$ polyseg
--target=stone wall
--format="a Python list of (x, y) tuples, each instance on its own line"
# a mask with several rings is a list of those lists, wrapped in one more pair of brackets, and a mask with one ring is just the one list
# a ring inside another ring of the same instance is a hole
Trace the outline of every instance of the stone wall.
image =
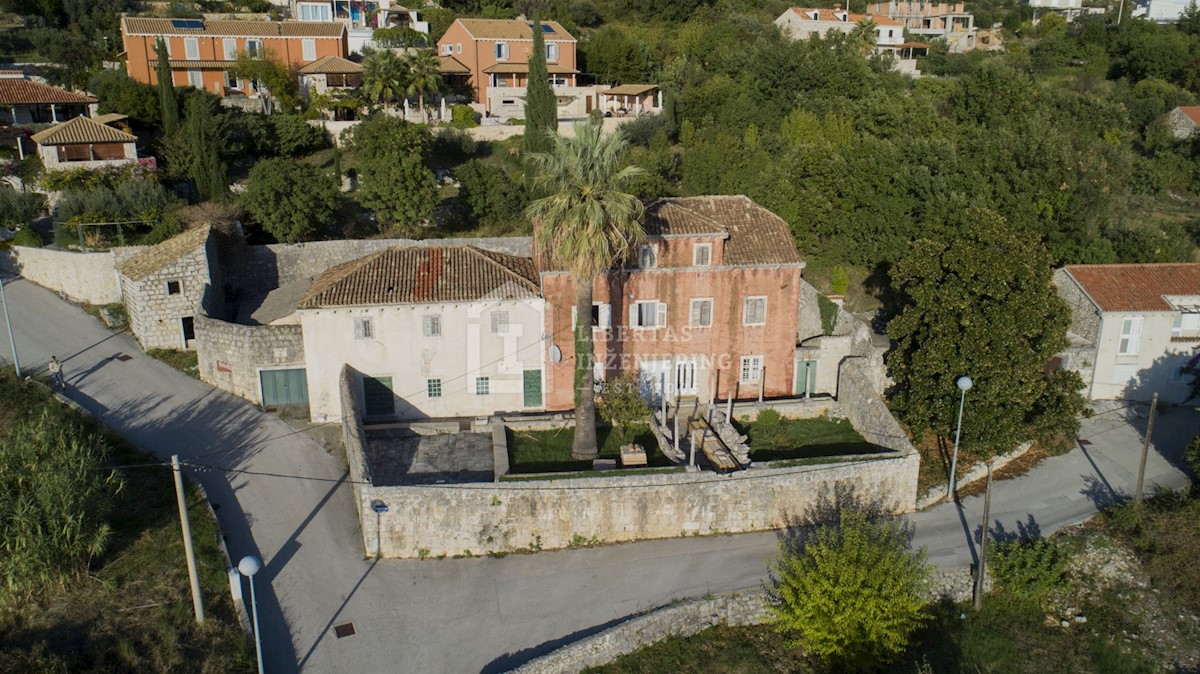
[[(192, 343), (197, 353), (200, 378), (207, 383), (261, 405), (263, 403), (259, 381), (259, 370), (290, 367), (303, 368), (305, 361), (302, 329), (297, 325), (246, 326), (227, 322), (209, 316), (203, 311), (198, 311), (195, 317), (196, 340)], [(214, 294), (211, 286), (206, 289), (207, 294)]]
[(1079, 285), (1067, 273), (1065, 269), (1059, 269), (1054, 272), (1053, 281), (1057, 288), (1059, 296), (1065, 301), (1071, 311), (1071, 324), (1069, 330), (1079, 337), (1095, 345), (1099, 337), (1101, 320), (1100, 311)]
[(572, 674), (586, 668), (599, 666), (670, 636), (688, 637), (717, 624), (738, 626), (764, 623), (768, 618), (765, 592), (754, 591), (687, 600), (627, 620), (618, 625), (532, 660), (512, 671), (512, 674)]
[[(182, 320), (188, 316), (194, 319), (206, 288), (211, 281), (210, 260), (215, 261), (215, 243), (210, 236), (204, 244), (167, 265), (142, 278), (135, 280), (120, 274), (121, 287), (131, 330), (144, 349), (160, 348), (167, 349), (189, 349), (191, 344), (185, 343)], [(178, 284), (175, 294), (170, 291), (171, 283)]]
[(906, 472), (897, 478), (910, 488), (898, 498), (899, 510), (906, 513), (916, 508), (916, 489), (920, 458), (917, 451), (900, 425), (887, 407), (873, 381), (875, 366), (870, 358), (855, 357), (849, 359), (842, 365), (839, 389), (839, 399), (842, 409), (854, 428), (870, 443), (889, 450), (904, 458), (896, 464), (896, 470)]
[(265, 289), (279, 287), (303, 279), (316, 276), (336, 265), (356, 259), (377, 251), (394, 247), (422, 247), (472, 245), (479, 248), (518, 256), (532, 257), (531, 237), (497, 237), (417, 240), (407, 239), (350, 240), (325, 241), (296, 244), (279, 244), (249, 247), (243, 260), (232, 262), (230, 281), (242, 288)]
[(120, 302), (122, 295), (113, 252), (82, 253), (17, 246), (0, 252), (0, 269), (19, 274), (26, 279), (46, 288), (59, 293), (74, 301), (99, 305)]
[[(355, 506), (361, 522), (365, 523), (364, 514), (371, 511), (362, 509), (365, 502), (369, 509), (370, 503), (363, 500), (364, 487), (373, 480), (366, 459), (367, 443), (360, 412), (363, 408), (363, 402), (361, 398), (361, 389), (357, 384), (359, 375), (346, 365), (343, 370), (339, 379), (342, 405), (342, 418), (343, 444), (346, 454), (349, 478), (353, 493)], [(361, 527), (364, 534), (368, 527)]]

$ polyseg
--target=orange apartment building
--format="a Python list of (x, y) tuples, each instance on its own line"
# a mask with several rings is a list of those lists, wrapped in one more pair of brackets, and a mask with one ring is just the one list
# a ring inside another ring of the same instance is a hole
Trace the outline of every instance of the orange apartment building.
[(157, 65), (156, 40), (165, 39), (174, 85), (201, 88), (220, 96), (241, 94), (253, 97), (259, 92), (256, 83), (234, 78), (229, 71), (240, 53), (269, 56), (296, 70), (325, 57), (344, 57), (348, 56), (346, 26), (340, 22), (283, 22), (125, 17), (120, 21), (128, 74), (132, 79), (147, 84), (157, 84)]
[[(798, 387), (794, 379), (801, 276), (804, 266), (785, 221), (743, 195), (653, 199), (647, 203), (643, 224), (648, 236), (628, 264), (595, 281), (593, 313), (597, 380), (625, 371), (638, 372), (645, 396), (658, 401), (665, 382), (668, 398), (694, 396), (703, 401), (725, 398), (731, 391), (737, 400), (794, 395)], [(551, 347), (546, 369), (547, 410), (573, 409), (575, 293), (571, 276), (535, 250), (545, 302), (546, 333)]]
[[(438, 54), (441, 58), (443, 74), (464, 77), (475, 90), (475, 102), (484, 105), (488, 111), (514, 104), (504, 101), (523, 97), (528, 80), (528, 67), (532, 46), (533, 22), (522, 20), (500, 20), (459, 18), (455, 20), (438, 42)], [(555, 21), (541, 23), (545, 41), (547, 68), (552, 86), (557, 90), (575, 88), (577, 74), (577, 40)]]

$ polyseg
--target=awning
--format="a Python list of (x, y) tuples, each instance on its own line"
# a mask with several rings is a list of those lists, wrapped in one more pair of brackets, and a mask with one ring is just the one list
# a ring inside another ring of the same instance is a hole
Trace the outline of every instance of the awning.
[[(528, 63), (499, 63), (483, 70), (483, 72), (491, 74), (524, 74), (528, 73)], [(554, 64), (547, 64), (547, 70), (548, 74), (579, 74), (577, 70)]]
[(599, 93), (606, 95), (625, 95), (636, 96), (650, 93), (658, 89), (657, 85), (635, 84), (627, 84), (617, 86), (605, 91)]

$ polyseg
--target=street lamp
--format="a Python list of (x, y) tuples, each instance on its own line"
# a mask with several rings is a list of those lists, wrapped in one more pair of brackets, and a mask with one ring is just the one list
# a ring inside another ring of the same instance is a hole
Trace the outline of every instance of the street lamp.
[(3, 314), (12, 351), (14, 367), (16, 371), (17, 379), (20, 380), (21, 376), (21, 369), (18, 357), (13, 330), (9, 316), (8, 306), (4, 291), (4, 279), (0, 275), (0, 304), (3, 308)]
[(263, 674), (263, 667), (262, 646), (260, 634), (255, 591), (253, 577), (261, 568), (261, 561), (253, 555), (247, 555), (240, 560), (237, 567), (239, 572), (249, 579), (254, 633), (259, 674)]
[(967, 376), (962, 376), (957, 379), (956, 384), (961, 391), (959, 411), (952, 459), (952, 463), (947, 494), (947, 499), (953, 499), (956, 483), (956, 470), (957, 458), (965, 398), (966, 393), (973, 385), (973, 381)]

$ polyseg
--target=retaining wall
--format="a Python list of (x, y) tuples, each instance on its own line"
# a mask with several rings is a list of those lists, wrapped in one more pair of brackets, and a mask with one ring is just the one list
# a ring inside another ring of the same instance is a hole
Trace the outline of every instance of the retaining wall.
[(122, 297), (119, 279), (115, 267), (115, 259), (112, 252), (82, 253), (18, 246), (0, 252), (0, 268), (15, 273), (41, 286), (64, 295), (74, 301), (99, 305), (120, 302)]

